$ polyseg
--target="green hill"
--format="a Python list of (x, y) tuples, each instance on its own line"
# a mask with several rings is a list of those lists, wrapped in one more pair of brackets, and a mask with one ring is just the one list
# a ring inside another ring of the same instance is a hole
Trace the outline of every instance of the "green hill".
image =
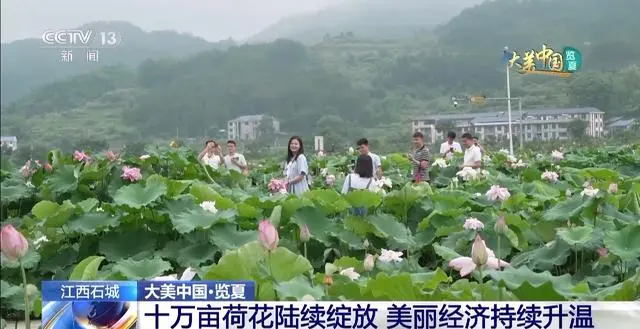
[(183, 57), (214, 48), (223, 48), (229, 45), (210, 43), (200, 38), (171, 31), (164, 31), (146, 32), (130, 23), (122, 22), (96, 22), (86, 24), (80, 28), (92, 28), (96, 31), (118, 31), (122, 37), (122, 42), (116, 49), (99, 49), (99, 63), (87, 63), (82, 52), (76, 50), (73, 63), (61, 63), (60, 49), (42, 48), (42, 41), (38, 39), (25, 39), (1, 45), (1, 78), (3, 82), (1, 88), (3, 106), (28, 93), (37, 87), (73, 75), (89, 72), (98, 68), (119, 64), (123, 64), (133, 68), (147, 58)]
[(319, 42), (327, 35), (336, 35), (349, 32), (360, 37), (388, 38), (408, 37), (434, 28), (438, 25), (445, 23), (465, 8), (482, 2), (484, 0), (459, 0), (453, 1), (427, 0), (351, 0), (342, 4), (314, 13), (287, 17), (263, 30), (249, 39), (250, 42), (268, 42), (282, 38), (313, 44)]

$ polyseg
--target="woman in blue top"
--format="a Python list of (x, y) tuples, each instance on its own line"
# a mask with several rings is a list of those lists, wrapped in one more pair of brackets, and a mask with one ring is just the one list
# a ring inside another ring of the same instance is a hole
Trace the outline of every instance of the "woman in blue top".
[(293, 136), (289, 140), (284, 174), (287, 180), (287, 193), (300, 195), (309, 190), (309, 185), (307, 180), (308, 166), (307, 160), (304, 154), (304, 149), (302, 139), (297, 136)]

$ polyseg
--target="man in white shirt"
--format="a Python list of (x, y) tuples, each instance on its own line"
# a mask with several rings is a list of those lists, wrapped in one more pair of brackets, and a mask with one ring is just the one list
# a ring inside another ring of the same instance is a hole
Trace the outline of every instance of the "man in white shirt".
[(227, 148), (228, 154), (224, 157), (224, 161), (225, 165), (228, 169), (237, 171), (242, 173), (248, 176), (248, 167), (245, 158), (242, 154), (236, 153), (237, 146), (235, 141), (229, 140), (227, 143)]
[(357, 145), (360, 155), (367, 155), (372, 158), (373, 172), (373, 178), (381, 178), (382, 174), (381, 160), (379, 156), (371, 152), (370, 153), (368, 141), (365, 137), (357, 141)]
[(481, 166), (482, 155), (479, 147), (475, 145), (474, 137), (469, 133), (464, 133), (462, 137), (463, 139), (463, 143), (466, 148), (464, 158), (464, 162), (462, 168), (466, 167), (470, 167), (474, 169), (480, 168)]
[(456, 136), (456, 132), (450, 131), (447, 135), (447, 141), (441, 144), (440, 151), (441, 154), (448, 160), (452, 158), (453, 157), (453, 153), (458, 152), (462, 152), (462, 150), (461, 145), (457, 142), (455, 140)]

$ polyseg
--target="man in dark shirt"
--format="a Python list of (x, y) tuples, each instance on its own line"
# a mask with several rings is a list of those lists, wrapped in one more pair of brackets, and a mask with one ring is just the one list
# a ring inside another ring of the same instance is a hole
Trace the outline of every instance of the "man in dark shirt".
[(413, 166), (413, 178), (414, 182), (429, 181), (428, 169), (430, 161), (430, 153), (428, 148), (424, 142), (424, 135), (420, 132), (415, 132), (413, 135), (413, 143), (415, 148), (412, 154), (409, 154), (409, 158), (412, 162)]

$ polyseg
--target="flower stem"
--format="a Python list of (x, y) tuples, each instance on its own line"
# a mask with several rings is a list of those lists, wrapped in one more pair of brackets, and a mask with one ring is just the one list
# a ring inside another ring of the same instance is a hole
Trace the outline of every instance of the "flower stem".
[[(499, 282), (498, 287), (498, 297), (499, 301), (502, 301), (502, 292), (501, 285)], [(497, 252), (500, 253), (501, 249), (501, 235), (498, 235), (497, 244), (498, 245)], [(498, 253), (498, 271), (501, 271), (500, 260), (500, 256)]]
[(482, 267), (480, 267), (478, 268), (479, 274), (479, 281), (480, 287), (481, 301), (485, 300), (484, 299), (484, 284)]
[(29, 329), (31, 328), (30, 323), (30, 309), (28, 292), (27, 287), (27, 281), (25, 269), (22, 263), (22, 261), (19, 262), (22, 278), (23, 284), (24, 294), (25, 312), (24, 310), (25, 324), (25, 328)]
[[(269, 269), (270, 275), (273, 280), (274, 284), (276, 283), (276, 280), (273, 274), (272, 264), (271, 260), (271, 256), (272, 252), (270, 251), (269, 250), (268, 255)], [(274, 286), (275, 301), (278, 301), (278, 295), (277, 291)]]
[(303, 242), (304, 256), (304, 257), (308, 259), (307, 247), (307, 243), (305, 242)]

